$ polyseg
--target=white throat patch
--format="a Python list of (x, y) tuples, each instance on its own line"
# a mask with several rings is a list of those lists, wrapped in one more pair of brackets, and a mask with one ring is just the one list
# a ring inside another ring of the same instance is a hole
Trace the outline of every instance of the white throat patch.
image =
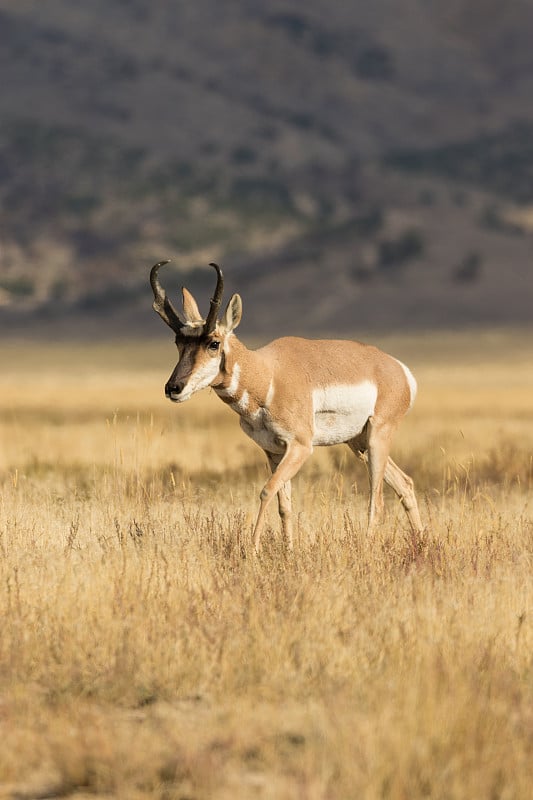
[(234, 397), (236, 396), (239, 385), (240, 375), (240, 367), (237, 361), (234, 365), (231, 380), (227, 390), (228, 395)]
[(240, 375), (240, 365), (236, 362), (233, 367), (230, 382), (228, 386), (223, 388), (218, 388), (215, 390), (220, 396), (225, 397), (235, 398), (239, 387)]

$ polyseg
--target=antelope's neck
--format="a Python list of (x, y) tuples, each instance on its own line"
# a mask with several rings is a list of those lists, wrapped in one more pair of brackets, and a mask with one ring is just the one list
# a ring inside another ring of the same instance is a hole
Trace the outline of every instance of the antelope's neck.
[(271, 371), (263, 358), (257, 353), (248, 349), (234, 336), (230, 336), (226, 343), (223, 374), (222, 382), (213, 387), (218, 396), (234, 410), (242, 416), (255, 416), (261, 409), (268, 408), (273, 396), (273, 383)]

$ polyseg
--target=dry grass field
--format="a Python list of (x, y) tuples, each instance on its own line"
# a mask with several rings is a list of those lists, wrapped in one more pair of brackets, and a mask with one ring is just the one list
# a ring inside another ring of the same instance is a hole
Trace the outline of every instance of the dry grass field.
[(296, 548), (286, 553), (273, 509), (261, 558), (252, 556), (250, 531), (266, 469), (261, 451), (241, 433), (237, 417), (208, 391), (179, 407), (165, 401), (162, 388), (176, 357), (172, 343), (96, 345), (5, 344), (0, 355), (0, 798), (119, 798), (123, 800), (230, 800), (234, 798), (273, 800), (529, 799), (533, 782), (533, 331), (500, 333), (431, 335), (378, 342), (413, 368), (420, 385), (419, 398), (397, 436), (393, 456), (416, 480), (426, 533), (413, 538), (397, 500), (388, 492), (385, 523), (370, 540), (365, 534), (367, 477), (347, 448), (318, 449), (295, 482)]

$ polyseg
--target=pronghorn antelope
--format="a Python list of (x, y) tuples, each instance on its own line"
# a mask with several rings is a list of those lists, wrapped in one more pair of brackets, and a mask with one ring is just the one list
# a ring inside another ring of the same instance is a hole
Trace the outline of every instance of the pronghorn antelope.
[(292, 337), (280, 338), (255, 351), (249, 350), (234, 334), (242, 315), (242, 303), (239, 294), (232, 295), (222, 319), (218, 319), (223, 289), (223, 274), (217, 264), (210, 264), (217, 271), (217, 282), (207, 318), (203, 320), (192, 294), (183, 287), (183, 321), (167, 296), (158, 279), (159, 268), (169, 261), (160, 261), (151, 269), (150, 280), (154, 296), (153, 308), (174, 332), (179, 359), (165, 387), (165, 394), (173, 402), (183, 402), (201, 389), (211, 386), (219, 397), (239, 414), (241, 427), (265, 452), (272, 474), (260, 493), (260, 507), (254, 530), (254, 546), (258, 552), (268, 506), (277, 494), (282, 527), (288, 546), (292, 549), (291, 481), (315, 447), (345, 443), (368, 464), (370, 483), (368, 526), (371, 530), (383, 509), (382, 485), (384, 479), (400, 498), (414, 532), (422, 528), (412, 481), (389, 456), (392, 437), (399, 422), (411, 406), (416, 395), (416, 382), (408, 368), (399, 361), (376, 348), (357, 342), (337, 340), (311, 340)]

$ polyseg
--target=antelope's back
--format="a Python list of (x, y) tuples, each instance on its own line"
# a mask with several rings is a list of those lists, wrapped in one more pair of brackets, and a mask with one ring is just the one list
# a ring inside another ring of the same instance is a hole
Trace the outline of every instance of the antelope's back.
[(406, 412), (414, 399), (416, 383), (408, 368), (396, 359), (373, 346), (347, 340), (313, 340), (294, 337), (286, 337), (274, 341), (262, 349), (266, 357), (272, 360), (277, 373), (277, 383), (284, 386), (285, 392), (301, 394), (310, 397), (313, 420), (313, 444), (318, 445), (329, 445), (348, 441), (361, 433), (369, 417), (376, 415), (384, 420), (400, 419)]

